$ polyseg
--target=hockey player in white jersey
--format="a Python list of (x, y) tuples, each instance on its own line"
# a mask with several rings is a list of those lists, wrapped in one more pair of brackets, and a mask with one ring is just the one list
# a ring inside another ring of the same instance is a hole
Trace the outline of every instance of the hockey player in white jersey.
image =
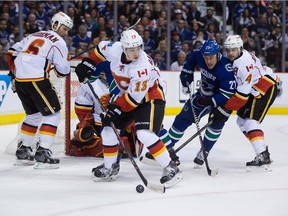
[(108, 104), (106, 112), (102, 114), (102, 122), (104, 126), (101, 134), (103, 141), (103, 145), (104, 163), (93, 169), (94, 181), (102, 180), (107, 181), (116, 179), (118, 175), (120, 167), (117, 161), (118, 149), (118, 140), (110, 124), (113, 122), (116, 128), (122, 129), (134, 119), (137, 137), (155, 158), (163, 169), (163, 174), (160, 182), (167, 187), (171, 187), (177, 183), (182, 179), (182, 175), (179, 169), (171, 159), (165, 146), (157, 135), (160, 130), (164, 116), (165, 102), (165, 98), (159, 70), (155, 65), (152, 59), (143, 50), (143, 39), (133, 28), (122, 32), (120, 42), (112, 43), (108, 41), (101, 41), (88, 58), (84, 58), (82, 62), (77, 66), (76, 71), (80, 82), (90, 75), (94, 68), (100, 62), (107, 60), (111, 62), (111, 71), (120, 91), (119, 96), (112, 104)]
[(277, 95), (277, 90), (278, 78), (276, 74), (274, 74), (271, 68), (262, 65), (259, 59), (254, 54), (247, 51), (243, 48), (243, 41), (239, 35), (229, 35), (225, 41), (224, 44), (228, 57), (233, 64), (234, 73), (236, 77), (237, 85), (237, 91), (226, 103), (224, 107), (220, 107), (220, 109), (215, 110), (214, 116), (214, 120), (223, 119), (223, 115), (228, 117), (231, 110), (236, 110), (238, 115), (237, 122), (240, 129), (243, 133), (250, 141), (257, 156), (251, 161), (246, 163), (247, 169), (258, 166), (262, 166), (269, 171), (271, 162), (270, 155), (267, 144), (264, 139), (264, 135), (260, 124), (263, 120), (268, 110), (273, 103)]
[[(61, 106), (56, 92), (49, 80), (49, 75), (52, 63), (54, 66), (54, 72), (60, 77), (66, 77), (70, 72), (70, 65), (67, 46), (63, 38), (68, 35), (68, 31), (73, 27), (73, 23), (70, 17), (60, 11), (51, 18), (51, 30), (47, 31), (40, 31), (32, 34), (26, 37), (14, 45), (10, 48), (8, 58), (10, 67), (15, 77), (15, 85), (17, 93), (22, 103), (26, 116), (21, 126), (20, 134), (20, 138), (16, 155), (19, 164), (27, 163), (32, 165), (36, 161), (34, 168), (59, 168), (59, 159), (53, 157), (49, 149), (53, 141), (56, 134), (57, 128), (61, 118), (60, 113)], [(39, 140), (35, 155), (33, 154), (31, 146), (37, 131), (39, 129)]]

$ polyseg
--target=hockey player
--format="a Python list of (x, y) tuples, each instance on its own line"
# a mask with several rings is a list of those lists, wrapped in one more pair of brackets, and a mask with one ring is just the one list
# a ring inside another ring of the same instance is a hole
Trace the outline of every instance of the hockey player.
[(266, 170), (270, 170), (269, 164), (271, 164), (270, 154), (268, 150), (268, 147), (264, 139), (264, 134), (260, 124), (263, 120), (268, 110), (273, 103), (277, 95), (277, 91), (278, 79), (277, 75), (273, 73), (272, 69), (266, 66), (262, 66), (261, 62), (254, 54), (247, 51), (243, 48), (243, 41), (239, 35), (229, 35), (225, 41), (224, 44), (227, 54), (232, 63), (237, 82), (237, 90), (233, 96), (225, 104), (225, 106), (221, 106), (218, 110), (215, 110), (214, 117), (214, 121), (222, 121), (227, 119), (232, 110), (236, 110), (238, 115), (237, 122), (238, 126), (245, 136), (249, 139), (256, 154), (256, 157), (251, 161), (246, 163), (248, 170), (252, 167), (263, 166)]
[[(173, 147), (181, 138), (183, 136), (186, 129), (195, 122), (192, 110), (192, 105), (199, 121), (204, 116), (210, 113), (215, 108), (223, 104), (234, 94), (236, 87), (236, 82), (233, 73), (232, 66), (227, 58), (226, 58), (221, 55), (219, 46), (215, 40), (206, 40), (203, 45), (198, 47), (191, 53), (182, 70), (180, 76), (181, 83), (185, 89), (194, 81), (194, 71), (196, 66), (199, 66), (201, 73), (201, 84), (199, 90), (193, 95), (191, 101), (189, 98), (186, 102), (180, 113), (176, 116), (174, 121), (167, 133), (162, 135), (163, 139), (171, 154), (172, 159), (179, 165), (180, 163), (178, 156), (174, 153), (173, 157)], [(206, 129), (203, 142), (205, 151), (207, 155), (221, 134), (224, 122), (219, 123), (213, 123)], [(201, 149), (194, 160), (197, 166), (204, 163), (203, 151)], [(152, 159), (150, 155), (146, 153), (146, 158)]]
[[(56, 92), (49, 80), (49, 75), (51, 64), (55, 66), (54, 72), (60, 77), (66, 77), (70, 72), (70, 65), (67, 46), (63, 38), (68, 35), (68, 31), (73, 27), (73, 23), (70, 17), (63, 12), (59, 12), (52, 17), (51, 22), (51, 30), (33, 33), (11, 47), (8, 52), (11, 54), (7, 57), (10, 64), (10, 70), (14, 71), (15, 81), (15, 85), (17, 93), (22, 103), (26, 116), (21, 126), (20, 135), (16, 156), (18, 160), (17, 164), (24, 164), (22, 163), (33, 164), (36, 159), (35, 168), (59, 168), (59, 159), (53, 157), (51, 151), (49, 150), (50, 146), (53, 142), (61, 116), (60, 115), (61, 106)], [(34, 156), (31, 145), (36, 134), (38, 128), (39, 130), (39, 142)]]
[(120, 166), (117, 160), (118, 148), (118, 140), (110, 124), (114, 122), (115, 128), (122, 129), (130, 122), (134, 120), (137, 137), (158, 161), (163, 170), (163, 174), (160, 182), (167, 187), (171, 187), (183, 179), (179, 169), (174, 162), (170, 159), (169, 154), (164, 144), (157, 135), (160, 130), (164, 116), (165, 102), (165, 98), (159, 70), (155, 65), (152, 59), (143, 50), (143, 39), (133, 28), (122, 32), (120, 42), (111, 43), (107, 41), (100, 42), (96, 49), (90, 54), (89, 58), (84, 58), (82, 62), (77, 66), (76, 71), (80, 82), (90, 75), (96, 65), (103, 61), (107, 60), (111, 62), (111, 70), (114, 78), (120, 90), (120, 96), (112, 103), (107, 105), (107, 111), (102, 114), (102, 123), (104, 127), (101, 133), (103, 141), (104, 163), (98, 166), (92, 170), (95, 181), (104, 180), (104, 181), (115, 180), (119, 172)]
[[(100, 115), (102, 111), (98, 101), (94, 97), (88, 85), (81, 83), (75, 99), (74, 109), (79, 121), (74, 132), (74, 137), (70, 140), (71, 149), (70, 156), (82, 156), (103, 157), (102, 148), (102, 142), (101, 135), (102, 125)], [(117, 95), (119, 93), (119, 89), (114, 84), (114, 80), (110, 68), (110, 62), (105, 61), (98, 64), (90, 79), (91, 84), (95, 92), (100, 99), (102, 105), (106, 107), (110, 98), (113, 99), (113, 95)], [(135, 141), (136, 140), (133, 123), (121, 132), (121, 138), (132, 155), (136, 156), (135, 145), (140, 145), (138, 149), (141, 149), (141, 143)], [(120, 146), (119, 150), (121, 151), (122, 157), (127, 157), (126, 153)], [(109, 90), (109, 86), (111, 86), (111, 93)]]

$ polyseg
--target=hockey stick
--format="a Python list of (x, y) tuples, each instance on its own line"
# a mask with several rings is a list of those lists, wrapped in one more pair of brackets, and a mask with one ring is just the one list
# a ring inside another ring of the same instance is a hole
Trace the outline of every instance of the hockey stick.
[[(126, 152), (131, 162), (135, 169), (145, 186), (151, 190), (156, 192), (165, 193), (166, 188), (165, 187), (164, 185), (160, 184), (155, 184), (147, 181), (147, 180), (142, 173), (139, 167), (133, 158), (133, 157), (126, 146), (123, 142), (116, 128), (112, 122), (110, 125), (112, 128), (119, 142), (122, 146)], [(100, 101), (100, 99), (95, 92), (89, 80), (87, 79), (83, 82), (86, 83), (87, 83), (93, 95), (98, 102), (100, 106), (102, 111), (105, 112), (105, 109)]]
[[(209, 122), (205, 125), (198, 131), (194, 134), (182, 144), (176, 149), (175, 148), (175, 153), (177, 153), (179, 151), (188, 144), (203, 131), (210, 125), (212, 124), (212, 121)], [(154, 166), (159, 166), (159, 164), (157, 163), (155, 159), (152, 159), (148, 158), (144, 155), (139, 158), (139, 162), (140, 161), (145, 164), (147, 165)]]
[(216, 176), (218, 173), (218, 169), (216, 170), (211, 170), (208, 163), (207, 156), (206, 154), (204, 145), (202, 136), (200, 130), (198, 118), (194, 109), (192, 101), (192, 95), (191, 90), (188, 82), (187, 84), (188, 88), (189, 98), (193, 115), (195, 122), (197, 130), (200, 133), (198, 134), (201, 146), (201, 148), (204, 159), (205, 164), (207, 172), (209, 176)]

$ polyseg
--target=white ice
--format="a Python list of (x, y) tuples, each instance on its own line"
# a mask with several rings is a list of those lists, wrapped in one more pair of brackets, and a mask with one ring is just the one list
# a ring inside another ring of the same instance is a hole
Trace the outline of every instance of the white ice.
[[(234, 114), (229, 120), (221, 136), (208, 158), (211, 169), (219, 169), (218, 175), (214, 177), (208, 176), (205, 167), (198, 169), (193, 169), (193, 160), (200, 147), (198, 137), (180, 151), (181, 166), (184, 178), (178, 185), (166, 190), (165, 194), (156, 193), (146, 188), (142, 194), (138, 194), (135, 189), (137, 185), (142, 183), (136, 172), (128, 159), (122, 160), (119, 178), (114, 182), (93, 182), (90, 169), (102, 163), (103, 159), (66, 157), (61, 158), (61, 167), (56, 170), (36, 170), (31, 167), (17, 167), (13, 166), (16, 157), (4, 153), (5, 148), (14, 137), (17, 130), (17, 125), (0, 126), (0, 137), (1, 141), (0, 148), (0, 216), (20, 215), (39, 216), (113, 215), (117, 216), (122, 215), (152, 216), (156, 215), (169, 216), (178, 216), (182, 215), (197, 216), (287, 216), (288, 210), (288, 116), (274, 116), (268, 115), (262, 124), (266, 139), (273, 162), (272, 166), (273, 172), (262, 171), (246, 172), (245, 163), (253, 159), (255, 155), (250, 144), (239, 130), (236, 124), (236, 118)], [(142, 164), (136, 159), (138, 164), (146, 178), (154, 183), (158, 183), (162, 173), (161, 169), (157, 167), (152, 167)], [(194, 125), (188, 128), (185, 135), (178, 145), (182, 143), (197, 131)], [(166, 116), (164, 121), (167, 128), (171, 125), (174, 117)], [(203, 126), (206, 122), (204, 118), (199, 125)]]

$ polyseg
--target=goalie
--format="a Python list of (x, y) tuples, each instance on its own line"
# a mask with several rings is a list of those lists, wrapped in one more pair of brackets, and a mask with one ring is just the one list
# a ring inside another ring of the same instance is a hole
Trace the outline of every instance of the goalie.
[[(103, 157), (102, 148), (102, 140), (100, 134), (102, 129), (102, 125), (100, 115), (102, 112), (100, 105), (93, 95), (87, 84), (81, 83), (79, 90), (75, 99), (75, 112), (79, 121), (74, 132), (74, 136), (70, 142), (70, 156), (80, 156)], [(117, 95), (119, 91), (114, 82), (110, 69), (110, 63), (107, 61), (98, 65), (90, 80), (94, 90), (100, 99), (102, 104), (106, 109), (107, 103)], [(133, 157), (137, 156), (136, 149), (142, 149), (136, 138), (135, 133), (134, 125), (132, 122), (128, 127), (121, 131), (121, 138)], [(119, 151), (122, 152), (122, 157), (127, 157), (127, 153), (123, 151), (123, 147), (119, 145)]]

